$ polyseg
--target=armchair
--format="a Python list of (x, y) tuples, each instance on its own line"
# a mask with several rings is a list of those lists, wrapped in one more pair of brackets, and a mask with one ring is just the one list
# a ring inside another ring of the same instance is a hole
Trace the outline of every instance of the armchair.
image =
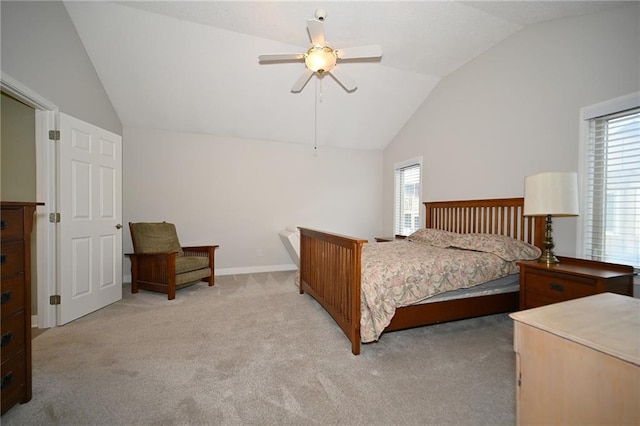
[(176, 290), (203, 281), (209, 282), (209, 286), (214, 286), (214, 256), (217, 245), (184, 247), (180, 245), (174, 224), (163, 222), (159, 223), (129, 222), (130, 231), (135, 252), (127, 255), (131, 258), (132, 293), (138, 293), (139, 289), (159, 292), (167, 294), (169, 300), (175, 299)]

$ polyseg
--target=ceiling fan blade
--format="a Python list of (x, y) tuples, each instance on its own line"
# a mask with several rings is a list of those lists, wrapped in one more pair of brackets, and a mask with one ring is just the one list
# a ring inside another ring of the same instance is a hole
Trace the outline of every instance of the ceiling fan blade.
[(297, 93), (301, 91), (305, 86), (308, 81), (313, 74), (314, 73), (313, 71), (308, 69), (306, 67), (303, 73), (299, 78), (291, 89), (291, 92)]
[(324, 26), (323, 22), (313, 19), (307, 20), (308, 30), (313, 46), (319, 46), (324, 47), (326, 43), (324, 31)]
[(298, 60), (304, 58), (304, 54), (300, 53), (295, 54), (267, 54), (259, 55), (258, 59), (262, 62), (263, 61), (273, 61), (294, 60)]
[(329, 72), (338, 82), (341, 85), (349, 92), (353, 91), (357, 88), (357, 84), (349, 77), (340, 70), (339, 67), (336, 67)]
[(366, 46), (356, 47), (341, 49), (337, 49), (337, 54), (339, 59), (347, 59), (370, 58), (374, 58), (381, 57), (383, 53), (382, 51), (382, 47), (378, 45), (370, 45)]

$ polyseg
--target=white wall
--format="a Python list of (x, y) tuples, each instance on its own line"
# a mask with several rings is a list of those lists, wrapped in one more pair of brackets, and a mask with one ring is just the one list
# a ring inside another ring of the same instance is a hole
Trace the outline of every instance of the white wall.
[[(424, 157), (423, 201), (523, 196), (524, 176), (545, 171), (578, 171), (579, 115), (580, 108), (636, 91), (640, 85), (640, 4), (599, 14), (549, 22), (526, 28), (465, 65), (456, 72), (442, 80), (415, 114), (384, 151), (384, 229), (386, 234), (392, 233), (393, 209), (393, 164), (419, 155)], [(557, 255), (576, 255), (576, 218), (559, 218), (554, 221), (554, 237)]]
[(122, 125), (109, 99), (62, 2), (58, 1), (1, 1), (0, 5), (1, 15), (1, 67), (3, 72), (54, 104), (63, 112), (118, 134), (122, 135)]
[[(123, 138), (123, 223), (139, 221), (166, 221), (175, 223), (182, 245), (215, 244), (221, 245), (216, 255), (217, 275), (296, 268), (277, 233), (289, 225), (311, 227), (372, 240), (382, 230), (382, 152), (319, 147), (315, 156), (313, 147), (306, 145), (131, 128), (125, 126)], [(124, 253), (132, 252), (130, 234), (124, 232)], [(128, 260), (123, 265), (124, 272), (131, 268)], [(262, 257), (256, 253), (262, 248)]]

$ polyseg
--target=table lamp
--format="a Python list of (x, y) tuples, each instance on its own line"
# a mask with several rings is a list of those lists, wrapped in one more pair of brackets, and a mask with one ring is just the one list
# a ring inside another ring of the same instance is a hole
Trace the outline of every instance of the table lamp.
[(577, 216), (579, 211), (578, 204), (578, 196), (577, 173), (573, 172), (547, 172), (525, 177), (524, 216), (546, 216), (544, 250), (538, 262), (549, 264), (560, 263), (553, 252), (554, 244), (552, 236), (552, 217)]

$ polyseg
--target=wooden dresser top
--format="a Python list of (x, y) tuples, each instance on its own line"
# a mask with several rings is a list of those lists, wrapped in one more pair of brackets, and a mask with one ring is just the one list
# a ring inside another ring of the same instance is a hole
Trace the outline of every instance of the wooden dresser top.
[(510, 314), (514, 320), (548, 332), (634, 364), (640, 366), (640, 299), (611, 293), (603, 293), (596, 295), (535, 308)]

